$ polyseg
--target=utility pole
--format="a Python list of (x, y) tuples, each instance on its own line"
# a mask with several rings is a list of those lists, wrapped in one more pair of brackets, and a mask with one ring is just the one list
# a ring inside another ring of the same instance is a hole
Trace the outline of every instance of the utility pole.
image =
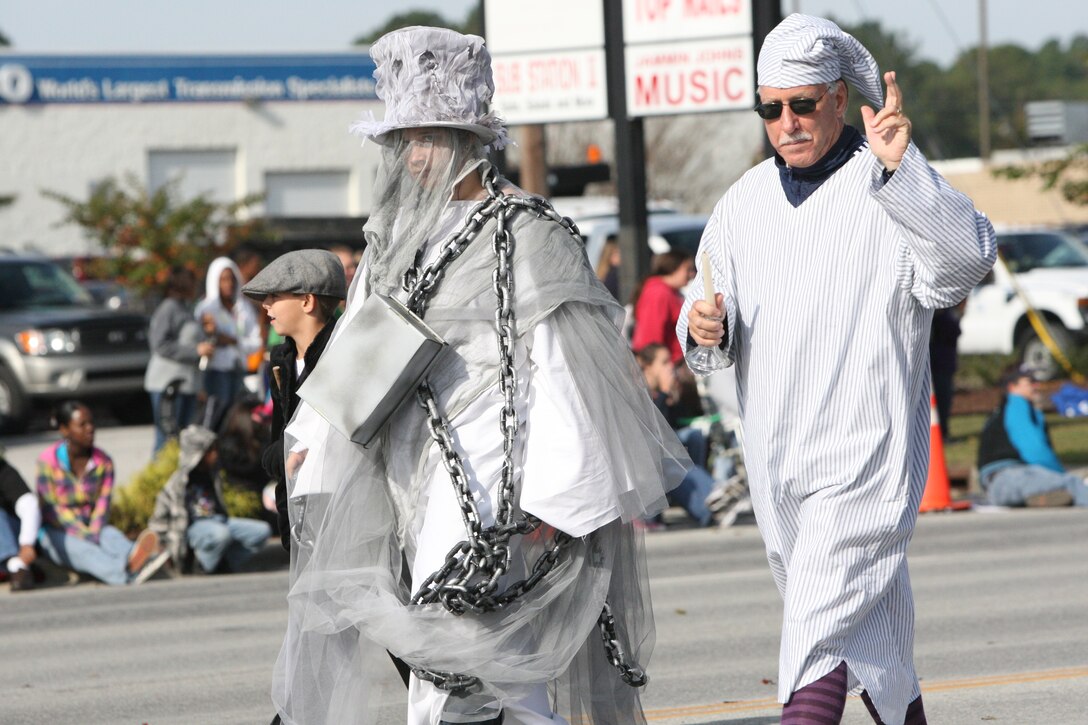
[(545, 126), (537, 124), (531, 124), (520, 127), (520, 163), (519, 186), (527, 192), (544, 197), (550, 196), (546, 159)]
[[(780, 0), (769, 0), (763, 1), (753, 0), (752, 7), (753, 57), (758, 59), (759, 53), (766, 37), (783, 19)], [(774, 156), (775, 150), (769, 139), (764, 134), (763, 145), (766, 157)]]
[(984, 163), (988, 163), (991, 153), (990, 106), (989, 92), (988, 63), (987, 0), (979, 0), (979, 38), (977, 66), (979, 91), (978, 96), (979, 128), (979, 156)]
[(643, 118), (628, 118), (626, 91), (625, 50), (623, 31), (623, 3), (619, 0), (604, 0), (604, 19), (606, 50), (606, 71), (609, 114), (614, 126), (616, 188), (619, 205), (619, 245), (621, 256), (620, 279), (620, 300), (626, 299), (650, 271), (650, 254), (648, 243), (646, 172)]

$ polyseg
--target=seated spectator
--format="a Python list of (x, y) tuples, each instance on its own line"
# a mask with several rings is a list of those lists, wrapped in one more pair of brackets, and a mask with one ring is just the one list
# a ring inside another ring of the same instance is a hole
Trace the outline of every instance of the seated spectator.
[(63, 438), (39, 456), (37, 463), (37, 489), (44, 523), (41, 544), (48, 556), (57, 564), (91, 576), (110, 585), (139, 584), (158, 571), (168, 558), (160, 549), (158, 538), (152, 531), (142, 531), (134, 544), (121, 531), (107, 523), (114, 477), (113, 462), (107, 454), (94, 446), (95, 427), (92, 413), (88, 407), (78, 401), (67, 401), (58, 406), (52, 422)]
[(1060, 506), (1067, 505), (1088, 506), (1088, 486), (1082, 477), (1066, 472), (1053, 449), (1043, 413), (1035, 404), (1036, 383), (1032, 369), (1020, 367), (1007, 372), (1003, 377), (1005, 396), (998, 407), (987, 420), (981, 433), (978, 457), (980, 482), (991, 504), (1005, 506)]
[(20, 474), (4, 459), (0, 457), (0, 568), (10, 581), (10, 591), (24, 591), (34, 588), (34, 578), (30, 567), (37, 557), (36, 544), (41, 518), (37, 497), (33, 494)]
[(266, 522), (250, 519), (229, 517), (222, 496), (222, 478), (219, 464), (215, 433), (205, 427), (192, 425), (181, 432), (178, 467), (156, 499), (154, 512), (148, 525), (164, 540), (166, 548), (179, 570), (188, 570), (188, 556), (191, 551), (202, 572), (210, 574), (214, 573), (237, 572), (252, 556), (263, 548), (271, 535), (271, 527)]
[(680, 484), (666, 495), (670, 504), (680, 506), (701, 526), (728, 526), (735, 522), (747, 493), (747, 488), (728, 481), (716, 482), (706, 468), (708, 452), (707, 440), (703, 432), (695, 428), (680, 426), (675, 410), (676, 375), (669, 351), (663, 344), (650, 343), (636, 354), (652, 398), (687, 450), (694, 464)]
[(217, 435), (217, 444), (220, 464), (227, 480), (230, 484), (261, 495), (264, 508), (262, 518), (275, 528), (278, 520), (274, 495), (275, 481), (267, 475), (262, 464), (262, 453), (269, 443), (270, 427), (270, 414), (265, 414), (265, 408), (256, 397), (248, 396), (236, 402), (226, 413)]
[(262, 465), (262, 452), (269, 442), (269, 422), (263, 417), (261, 402), (257, 397), (247, 396), (237, 401), (228, 409), (218, 430), (217, 443), (220, 465), (231, 483), (253, 491), (261, 491), (270, 479)]

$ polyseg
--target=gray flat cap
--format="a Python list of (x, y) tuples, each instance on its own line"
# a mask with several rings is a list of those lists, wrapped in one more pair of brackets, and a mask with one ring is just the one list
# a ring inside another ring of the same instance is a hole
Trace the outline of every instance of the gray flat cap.
[(346, 286), (344, 268), (337, 255), (327, 250), (315, 249), (306, 249), (290, 252), (280, 256), (267, 265), (242, 288), (242, 294), (259, 301), (271, 293), (311, 294), (342, 299), (346, 298)]

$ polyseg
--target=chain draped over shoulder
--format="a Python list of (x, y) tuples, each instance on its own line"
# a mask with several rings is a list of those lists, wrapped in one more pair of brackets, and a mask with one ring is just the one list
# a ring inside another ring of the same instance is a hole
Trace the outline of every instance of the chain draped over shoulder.
[[(365, 450), (328, 428), (309, 443), (307, 461), (320, 485), (306, 518), (312, 549), (298, 552), (288, 601), (298, 634), (286, 642), (276, 669), (274, 696), (285, 722), (361, 722), (378, 704), (373, 673), (387, 649), (408, 662), (420, 677), (485, 692), (501, 701), (522, 697), (540, 682), (555, 682), (561, 710), (602, 723), (643, 723), (637, 687), (646, 677), (637, 664), (653, 650), (653, 625), (641, 538), (630, 521), (663, 508), (665, 492), (679, 482), (690, 462), (646, 394), (640, 371), (618, 329), (623, 312), (590, 270), (575, 227), (540, 200), (499, 192), (497, 175), (486, 166), (483, 175), (488, 196), (468, 212), (464, 226), (444, 244), (432, 266), (412, 265), (401, 286), (408, 303), (447, 343), (418, 398), (403, 403), (375, 446)], [(616, 502), (614, 518), (575, 536), (520, 509), (521, 499), (549, 488), (547, 471), (522, 470), (511, 454), (521, 422), (510, 404), (518, 385), (513, 347), (523, 350), (532, 330), (545, 319), (558, 342), (580, 405), (591, 423), (594, 453), (603, 459), (602, 497)], [(458, 484), (456, 448), (443, 440), (467, 406), (500, 388), (504, 467), (493, 525), (486, 527), (469, 490)], [(408, 584), (434, 462), (448, 472), (460, 501), (466, 536), (429, 580)]]

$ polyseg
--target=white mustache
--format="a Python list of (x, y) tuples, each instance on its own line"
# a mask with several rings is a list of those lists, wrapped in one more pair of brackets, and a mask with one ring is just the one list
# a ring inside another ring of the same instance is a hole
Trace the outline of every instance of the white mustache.
[(780, 134), (778, 146), (780, 146), (812, 140), (811, 134), (805, 131), (798, 131), (792, 134), (784, 132)]

